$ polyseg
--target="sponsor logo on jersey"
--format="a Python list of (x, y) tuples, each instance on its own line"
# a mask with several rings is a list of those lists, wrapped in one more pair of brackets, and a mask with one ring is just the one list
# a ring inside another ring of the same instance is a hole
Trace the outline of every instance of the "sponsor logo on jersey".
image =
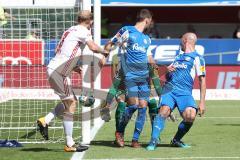
[(176, 68), (180, 68), (185, 69), (187, 68), (187, 65), (183, 63), (179, 64), (181, 63), (176, 62), (172, 65)]
[(135, 51), (146, 52), (146, 51), (145, 47), (137, 45), (139, 44), (137, 43), (136, 42), (133, 46), (133, 50)]

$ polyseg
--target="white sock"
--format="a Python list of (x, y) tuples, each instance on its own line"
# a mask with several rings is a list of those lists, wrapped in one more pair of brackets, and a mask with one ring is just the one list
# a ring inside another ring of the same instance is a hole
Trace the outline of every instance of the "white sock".
[(64, 116), (63, 124), (64, 128), (64, 130), (66, 137), (66, 142), (68, 147), (70, 147), (76, 143), (74, 142), (72, 137), (73, 131), (73, 114), (69, 113), (65, 113)]
[(48, 124), (49, 124), (54, 117), (55, 117), (54, 113), (50, 112), (45, 116), (45, 123)]
[(46, 124), (49, 124), (55, 116), (59, 116), (59, 117), (63, 115), (64, 108), (65, 108), (63, 104), (64, 103), (58, 103), (54, 109), (45, 116), (45, 120)]
[(75, 143), (73, 140), (73, 138), (69, 136), (66, 136), (67, 145), (68, 147), (72, 147)]

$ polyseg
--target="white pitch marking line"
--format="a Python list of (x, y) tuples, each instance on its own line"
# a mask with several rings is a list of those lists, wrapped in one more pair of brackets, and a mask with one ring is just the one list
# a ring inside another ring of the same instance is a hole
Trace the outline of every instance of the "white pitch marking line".
[(183, 160), (188, 159), (240, 159), (240, 157), (174, 157), (170, 158), (151, 158), (149, 159), (156, 160), (180, 160), (185, 159)]
[[(82, 151), (84, 152), (76, 152), (72, 155), (71, 160), (82, 160), (86, 152), (87, 151)], [(93, 140), (97, 133), (99, 129), (103, 126), (104, 122), (105, 121), (101, 121), (101, 124), (100, 122), (99, 126), (94, 127), (91, 131), (92, 135), (91, 139)], [(90, 148), (90, 145), (89, 146)]]
[(240, 119), (240, 117), (200, 117), (201, 120), (201, 118), (206, 119)]
[[(240, 159), (240, 157), (173, 157), (169, 158), (149, 158), (147, 159), (154, 160), (184, 160), (188, 159), (186, 160), (193, 159)], [(90, 159), (93, 160), (132, 160), (130, 159), (139, 160), (144, 160), (144, 158), (133, 158), (123, 159), (119, 158), (121, 159)]]

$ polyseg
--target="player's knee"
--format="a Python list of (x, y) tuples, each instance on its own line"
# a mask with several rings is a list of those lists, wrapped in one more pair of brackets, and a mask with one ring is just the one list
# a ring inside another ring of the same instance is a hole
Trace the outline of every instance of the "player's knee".
[(64, 100), (63, 102), (65, 106), (65, 112), (68, 112), (73, 114), (75, 112), (76, 108), (77, 101), (74, 99), (67, 99), (69, 100)]
[(128, 105), (139, 105), (139, 102), (137, 98), (133, 97), (132, 98), (128, 98)]
[(139, 107), (142, 108), (146, 107), (147, 105), (147, 101), (145, 100), (139, 100)]
[(196, 116), (196, 109), (192, 108), (193, 107), (189, 107), (184, 111), (183, 116), (184, 120), (187, 122), (193, 122), (195, 120)]
[(125, 102), (125, 96), (126, 95), (122, 94), (116, 97), (116, 100), (119, 104), (119, 102)]
[(162, 106), (161, 108), (160, 106), (159, 113), (162, 117), (166, 118), (170, 115), (171, 111), (169, 107), (167, 106)]

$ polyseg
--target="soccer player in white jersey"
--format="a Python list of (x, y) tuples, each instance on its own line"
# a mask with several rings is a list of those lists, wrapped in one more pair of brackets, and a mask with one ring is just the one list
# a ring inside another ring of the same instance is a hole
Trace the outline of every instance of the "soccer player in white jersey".
[[(175, 147), (187, 148), (191, 146), (186, 144), (181, 141), (184, 136), (190, 129), (196, 117), (198, 111), (201, 116), (204, 114), (205, 108), (206, 81), (205, 78), (206, 73), (205, 68), (205, 63), (203, 57), (198, 54), (195, 50), (195, 45), (197, 38), (194, 33), (187, 33), (182, 36), (181, 43), (181, 47), (184, 53), (177, 56), (172, 64), (175, 68), (175, 71), (169, 73), (168, 80), (167, 78), (166, 89), (168, 85), (173, 86), (171, 90), (164, 90), (160, 101), (158, 115), (154, 118), (153, 129), (151, 137), (151, 141), (147, 147), (147, 150), (155, 150), (158, 143), (158, 138), (164, 128), (165, 120), (176, 106), (184, 120), (179, 124), (177, 132), (171, 142), (171, 145)], [(195, 75), (197, 75), (199, 79), (200, 89), (200, 101), (198, 107), (196, 105), (192, 95), (192, 91), (194, 82)]]
[(76, 146), (74, 141), (72, 137), (73, 129), (73, 115), (76, 109), (77, 99), (73, 91), (71, 84), (70, 76), (81, 56), (84, 48), (89, 47), (89, 49), (96, 53), (100, 53), (104, 55), (108, 55), (108, 51), (103, 49), (93, 42), (91, 32), (91, 27), (93, 23), (93, 14), (89, 11), (84, 10), (79, 12), (78, 17), (78, 25), (70, 27), (69, 29), (64, 32), (60, 41), (55, 50), (56, 54), (54, 58), (52, 58), (47, 68), (47, 72), (49, 83), (51, 87), (60, 98), (62, 103), (58, 104), (54, 110), (44, 117), (40, 118), (37, 122), (41, 133), (44, 139), (48, 140), (48, 126), (50, 121), (57, 115), (62, 115), (63, 119), (63, 125), (66, 138), (66, 144), (64, 148), (66, 152), (80, 152), (89, 148), (86, 146)]

